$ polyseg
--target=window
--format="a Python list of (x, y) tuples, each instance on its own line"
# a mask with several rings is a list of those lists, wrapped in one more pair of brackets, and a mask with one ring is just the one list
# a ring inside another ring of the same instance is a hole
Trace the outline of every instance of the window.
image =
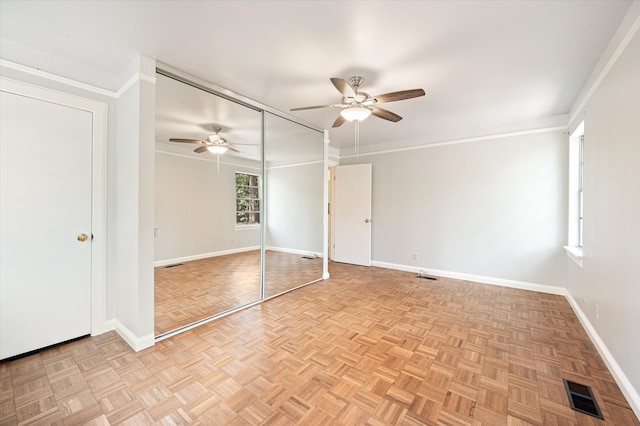
[(569, 227), (568, 244), (565, 248), (569, 256), (582, 267), (582, 252), (584, 240), (584, 152), (584, 122), (581, 122), (569, 138), (569, 222)]
[(578, 220), (577, 227), (577, 240), (576, 245), (582, 249), (583, 243), (583, 180), (584, 176), (583, 172), (584, 160), (584, 134), (580, 134), (578, 142), (578, 177), (577, 192), (578, 190), (577, 213)]
[(236, 225), (258, 225), (260, 221), (259, 179), (258, 175), (236, 172)]

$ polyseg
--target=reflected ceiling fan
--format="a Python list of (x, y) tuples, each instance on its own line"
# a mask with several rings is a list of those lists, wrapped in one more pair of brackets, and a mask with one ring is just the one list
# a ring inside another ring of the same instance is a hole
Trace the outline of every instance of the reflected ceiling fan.
[[(214, 134), (208, 136), (206, 140), (178, 138), (170, 138), (169, 142), (190, 143), (199, 144), (200, 146), (195, 149), (194, 152), (199, 153), (207, 152), (208, 151), (214, 154), (223, 154), (228, 150), (242, 154), (242, 152), (232, 147), (230, 143), (228, 143), (226, 139), (221, 137), (219, 133), (222, 129), (219, 127), (213, 127)], [(233, 144), (236, 145), (250, 145), (248, 144)]]
[(353, 76), (347, 81), (341, 78), (334, 77), (330, 79), (333, 84), (343, 97), (340, 103), (334, 104), (293, 108), (289, 111), (295, 111), (324, 108), (342, 108), (340, 114), (331, 127), (339, 127), (346, 121), (361, 121), (372, 115), (390, 121), (395, 122), (400, 121), (402, 117), (390, 111), (375, 106), (378, 104), (409, 99), (425, 95), (424, 89), (414, 89), (392, 92), (376, 96), (371, 96), (367, 93), (358, 90), (364, 79), (359, 76)]

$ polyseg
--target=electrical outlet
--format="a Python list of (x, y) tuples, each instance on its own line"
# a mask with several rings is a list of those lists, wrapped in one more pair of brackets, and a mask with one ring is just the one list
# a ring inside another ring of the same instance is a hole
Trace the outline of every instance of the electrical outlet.
[(417, 253), (413, 253), (412, 257), (412, 261), (413, 259), (414, 261), (418, 260), (419, 256), (419, 254)]
[(159, 228), (154, 228), (154, 238), (159, 238)]
[(596, 316), (596, 320), (599, 320), (599, 304), (596, 303), (595, 306)]

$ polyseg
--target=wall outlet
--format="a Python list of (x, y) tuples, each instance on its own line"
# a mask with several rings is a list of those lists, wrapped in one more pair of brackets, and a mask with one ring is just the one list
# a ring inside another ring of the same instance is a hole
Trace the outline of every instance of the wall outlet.
[(159, 228), (154, 228), (154, 238), (159, 238)]
[(413, 253), (412, 257), (412, 261), (413, 259), (414, 261), (418, 260), (419, 256), (419, 254), (417, 253)]
[(597, 320), (599, 320), (599, 304), (596, 303), (595, 305), (596, 319)]

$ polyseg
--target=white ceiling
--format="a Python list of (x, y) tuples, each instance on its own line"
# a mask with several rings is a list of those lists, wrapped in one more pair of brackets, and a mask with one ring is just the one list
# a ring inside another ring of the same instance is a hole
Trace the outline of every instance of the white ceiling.
[[(9, 60), (113, 90), (118, 88), (118, 76), (138, 53), (281, 111), (300, 106), (337, 103), (341, 96), (328, 79), (334, 77), (364, 76), (363, 90), (374, 95), (404, 89), (425, 88), (425, 97), (381, 105), (405, 118), (396, 124), (372, 117), (360, 125), (360, 143), (363, 150), (421, 144), (564, 124), (568, 111), (632, 3), (618, 0), (422, 1), (18, 1), (0, 0), (1, 57)], [(319, 128), (330, 128), (338, 113), (334, 108), (290, 113), (296, 118)], [(331, 143), (347, 154), (353, 145), (354, 127), (350, 122), (330, 132)]]

